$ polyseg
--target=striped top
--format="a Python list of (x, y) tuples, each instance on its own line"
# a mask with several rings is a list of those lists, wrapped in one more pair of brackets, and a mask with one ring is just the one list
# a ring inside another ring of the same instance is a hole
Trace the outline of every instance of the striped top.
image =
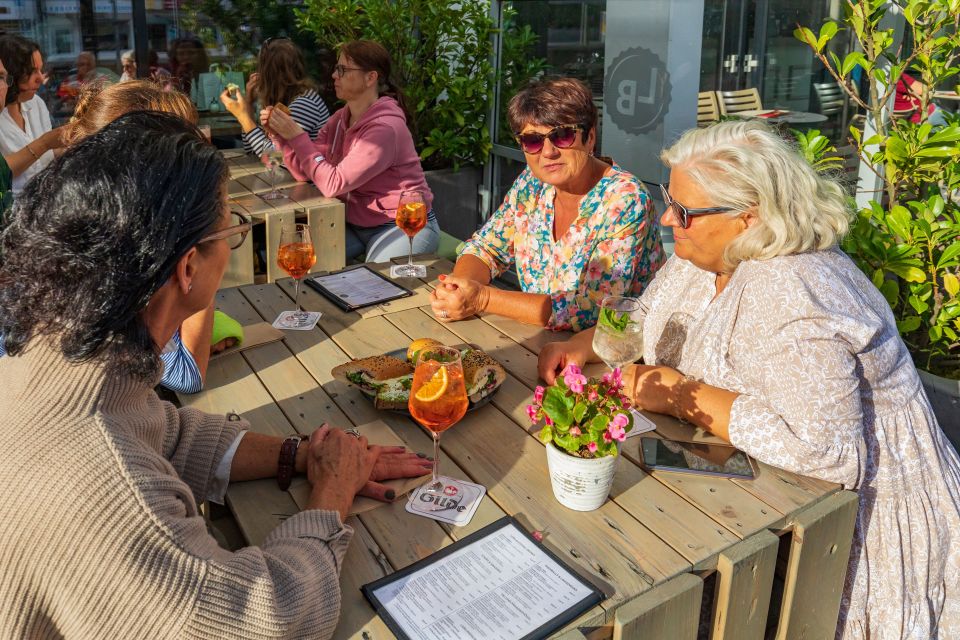
[[(309, 136), (311, 140), (315, 140), (321, 126), (331, 117), (328, 109), (320, 95), (314, 89), (310, 89), (294, 99), (289, 106), (291, 116)], [(242, 135), (245, 151), (259, 156), (267, 152), (275, 149), (273, 144), (262, 128), (259, 126), (247, 132)]]
[(178, 329), (166, 346), (160, 356), (164, 366), (163, 376), (160, 384), (166, 388), (176, 392), (187, 393), (198, 393), (203, 388), (203, 381), (198, 367), (192, 354), (183, 343), (181, 338), (180, 329)]

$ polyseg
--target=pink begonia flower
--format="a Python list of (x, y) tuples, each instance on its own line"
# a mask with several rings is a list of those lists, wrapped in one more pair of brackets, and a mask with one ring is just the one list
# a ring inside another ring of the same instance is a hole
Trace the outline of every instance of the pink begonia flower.
[(591, 442), (587, 444), (587, 448), (590, 453), (594, 453), (596, 452), (598, 447), (596, 442)]
[(622, 386), (622, 372), (619, 367), (614, 369), (612, 373), (612, 379), (614, 386), (618, 387), (618, 388)]
[(574, 363), (569, 363), (562, 372), (562, 375), (566, 376), (568, 374), (580, 375), (582, 372), (578, 365)]
[(629, 419), (625, 414), (621, 413), (617, 413), (613, 418), (610, 424), (615, 427), (620, 429), (624, 429), (629, 423)]
[(539, 404), (542, 404), (543, 398), (544, 398), (545, 388), (542, 386), (536, 386), (534, 396), (534, 401)]
[(605, 440), (609, 434), (609, 436), (612, 440), (616, 440), (622, 442), (626, 439), (626, 432), (624, 428), (616, 425), (611, 425), (608, 429), (604, 434)]
[(584, 392), (584, 384), (578, 380), (574, 379), (567, 382), (567, 386), (572, 392), (578, 394)]
[(537, 422), (539, 419), (539, 412), (536, 406), (531, 404), (527, 406), (527, 414), (529, 418), (532, 422)]
[(553, 426), (554, 423), (549, 416), (544, 416), (546, 426)]
[(588, 394), (588, 400), (591, 402), (595, 402), (598, 400), (599, 396), (595, 390), (591, 389)]
[(579, 427), (574, 426), (569, 429), (569, 431), (570, 435), (575, 436), (579, 436), (583, 433)]
[(613, 441), (613, 437), (612, 437), (609, 429), (603, 433), (602, 436), (605, 443), (609, 443)]

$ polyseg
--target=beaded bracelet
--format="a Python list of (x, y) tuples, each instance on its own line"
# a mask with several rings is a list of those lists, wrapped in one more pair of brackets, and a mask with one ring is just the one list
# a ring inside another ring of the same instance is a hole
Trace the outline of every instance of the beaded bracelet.
[(682, 379), (674, 386), (674, 392), (672, 401), (675, 417), (684, 423), (689, 422), (684, 418), (681, 402), (683, 391), (691, 382), (695, 384), (699, 382), (695, 377), (688, 375), (684, 375)]

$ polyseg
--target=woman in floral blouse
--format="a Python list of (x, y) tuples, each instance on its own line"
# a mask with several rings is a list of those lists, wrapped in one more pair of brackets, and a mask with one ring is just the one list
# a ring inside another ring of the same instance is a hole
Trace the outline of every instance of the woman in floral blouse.
[[(512, 98), (507, 116), (528, 164), (509, 191), (497, 213), (463, 246), (452, 275), (440, 277), (443, 283), (432, 295), (432, 309), (439, 320), (457, 321), (482, 311), (557, 330), (582, 330), (595, 325), (603, 297), (610, 295), (639, 295), (665, 259), (650, 196), (639, 179), (615, 165), (595, 157), (597, 111), (590, 90), (578, 80), (565, 78), (535, 82)], [(489, 286), (492, 279), (508, 269), (515, 262), (522, 292), (507, 291)]]

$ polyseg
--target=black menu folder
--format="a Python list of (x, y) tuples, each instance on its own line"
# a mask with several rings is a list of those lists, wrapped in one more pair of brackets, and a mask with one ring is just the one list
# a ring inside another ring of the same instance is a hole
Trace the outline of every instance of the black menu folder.
[(524, 530), (514, 518), (507, 516), (421, 560), (395, 573), (363, 586), (362, 591), (391, 631), (401, 640), (450, 640), (464, 638), (475, 640), (530, 640), (547, 637), (602, 601), (603, 594)]
[(353, 267), (318, 275), (306, 276), (304, 283), (329, 299), (344, 311), (350, 311), (413, 295), (412, 291), (404, 287), (363, 265)]

